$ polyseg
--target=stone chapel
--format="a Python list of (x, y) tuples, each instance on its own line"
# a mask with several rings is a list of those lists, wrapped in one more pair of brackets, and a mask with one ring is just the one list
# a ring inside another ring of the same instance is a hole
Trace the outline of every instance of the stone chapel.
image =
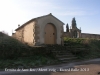
[(75, 18), (72, 19), (72, 24), (70, 30), (68, 24), (66, 26), (66, 31), (65, 33), (63, 27), (64, 23), (58, 19), (50, 13), (50, 14), (35, 18), (28, 21), (22, 25), (20, 25), (22, 26), (18, 25), (18, 28), (14, 30), (17, 32), (13, 33), (12, 32), (12, 37), (13, 37), (24, 43), (25, 43), (31, 46), (46, 44), (62, 44), (63, 42), (63, 37), (78, 38), (93, 38), (100, 39), (100, 35), (99, 34), (95, 34), (81, 33), (81, 29), (78, 29), (77, 26)]

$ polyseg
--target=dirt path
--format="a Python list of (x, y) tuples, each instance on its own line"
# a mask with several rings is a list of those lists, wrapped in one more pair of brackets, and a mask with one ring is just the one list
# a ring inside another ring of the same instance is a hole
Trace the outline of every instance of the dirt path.
[[(87, 65), (81, 65), (75, 66), (74, 71), (70, 71), (62, 72), (57, 72), (50, 74), (53, 75), (100, 75), (100, 74), (97, 73), (100, 72), (100, 64), (89, 64)], [(75, 70), (76, 68), (76, 72)], [(71, 69), (71, 68), (70, 67), (70, 69)]]

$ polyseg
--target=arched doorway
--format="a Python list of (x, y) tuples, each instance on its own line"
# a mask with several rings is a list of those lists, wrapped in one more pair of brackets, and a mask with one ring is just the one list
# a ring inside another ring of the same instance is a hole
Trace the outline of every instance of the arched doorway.
[(44, 38), (45, 44), (56, 44), (56, 30), (55, 26), (51, 23), (49, 23), (45, 26), (45, 30), (44, 28), (45, 32)]

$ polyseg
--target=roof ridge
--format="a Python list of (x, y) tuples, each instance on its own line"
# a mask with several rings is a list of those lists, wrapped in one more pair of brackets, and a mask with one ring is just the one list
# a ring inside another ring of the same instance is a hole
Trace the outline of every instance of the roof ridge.
[(40, 18), (43, 17), (51, 15), (52, 16), (59, 21), (63, 23), (64, 25), (64, 23), (54, 16), (51, 14), (53, 13), (48, 13), (50, 14), (44, 15), (39, 17), (33, 18), (25, 23), (21, 25), (21, 26), (14, 30), (17, 31), (18, 30), (30, 22)]

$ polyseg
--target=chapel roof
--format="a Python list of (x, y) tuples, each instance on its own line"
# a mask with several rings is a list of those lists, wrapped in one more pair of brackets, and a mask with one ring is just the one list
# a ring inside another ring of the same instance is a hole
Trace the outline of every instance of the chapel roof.
[(14, 30), (16, 31), (27, 25), (27, 24), (40, 18), (48, 16), (52, 16), (53, 17), (59, 21), (64, 25), (64, 23), (54, 16), (53, 16), (51, 12), (50, 14), (41, 16), (39, 17), (34, 18), (28, 21), (20, 26), (16, 29)]

